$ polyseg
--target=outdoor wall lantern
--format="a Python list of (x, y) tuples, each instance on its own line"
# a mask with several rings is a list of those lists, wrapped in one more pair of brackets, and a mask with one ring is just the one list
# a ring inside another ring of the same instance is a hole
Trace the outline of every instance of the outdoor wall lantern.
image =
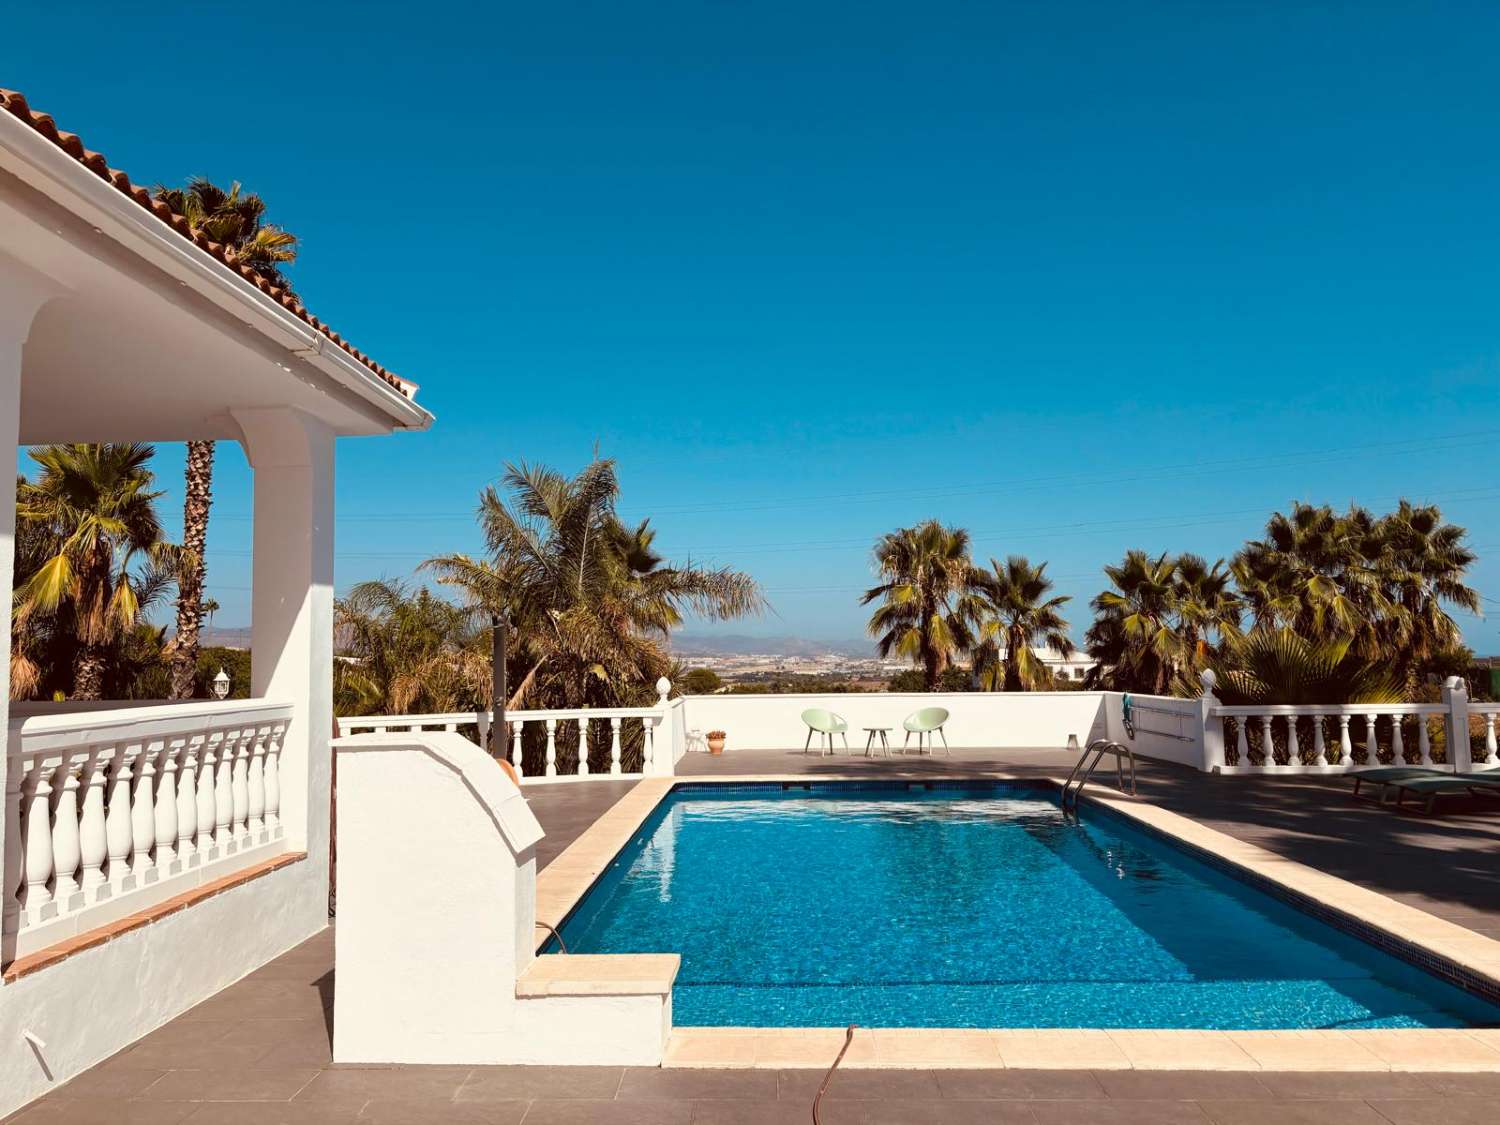
[(212, 695), (219, 700), (224, 700), (228, 695), (230, 688), (230, 677), (222, 666), (212, 681)]

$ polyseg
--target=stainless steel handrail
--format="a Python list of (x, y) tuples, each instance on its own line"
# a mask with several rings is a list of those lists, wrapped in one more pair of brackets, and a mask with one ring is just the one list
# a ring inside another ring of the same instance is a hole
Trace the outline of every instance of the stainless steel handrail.
[(1067, 808), (1071, 796), (1072, 805), (1076, 806), (1078, 796), (1106, 754), (1114, 755), (1117, 772), (1117, 786), (1121, 793), (1126, 793), (1123, 758), (1129, 761), (1130, 785), (1128, 796), (1136, 796), (1136, 774), (1134, 754), (1131, 748), (1116, 741), (1105, 739), (1096, 739), (1086, 747), (1065, 782), (1062, 791), (1062, 806)]

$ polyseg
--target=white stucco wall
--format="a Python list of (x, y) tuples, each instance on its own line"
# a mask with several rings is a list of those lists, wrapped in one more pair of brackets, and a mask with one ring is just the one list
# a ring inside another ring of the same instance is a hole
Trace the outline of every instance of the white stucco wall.
[(621, 982), (618, 994), (610, 994), (612, 977), (590, 982), (595, 994), (517, 997), (517, 977), (535, 962), (536, 843), (543, 835), (520, 790), (488, 755), (456, 733), (416, 732), (353, 736), (336, 741), (339, 764), (339, 922), (336, 932), (334, 1059), (342, 1063), (532, 1063), (594, 1065), (659, 1065), (670, 1021), (670, 977), (655, 994)]
[[(313, 935), (327, 925), (327, 868), (305, 859), (0, 987), (0, 1118), (101, 1061)], [(29, 1030), (47, 1046), (35, 1051), (22, 1036)]]
[(892, 748), (899, 748), (905, 736), (900, 724), (907, 716), (924, 707), (942, 706), (952, 713), (944, 732), (952, 748), (1061, 748), (1072, 734), (1082, 742), (1105, 735), (1104, 692), (1040, 692), (1036, 693), (884, 693), (686, 696), (683, 717), (688, 729), (704, 731), (723, 728), (727, 733), (726, 752), (749, 749), (801, 749), (808, 735), (800, 713), (809, 708), (826, 708), (845, 718), (850, 725), (849, 746), (862, 752), (865, 742), (864, 725), (889, 726)]
[(1131, 736), (1126, 730), (1123, 720), (1123, 697), (1121, 693), (1103, 693), (1103, 703), (1107, 719), (1108, 737), (1130, 747), (1137, 756), (1175, 763), (1201, 770), (1204, 766), (1200, 700), (1194, 700), (1133, 694), (1135, 735)]

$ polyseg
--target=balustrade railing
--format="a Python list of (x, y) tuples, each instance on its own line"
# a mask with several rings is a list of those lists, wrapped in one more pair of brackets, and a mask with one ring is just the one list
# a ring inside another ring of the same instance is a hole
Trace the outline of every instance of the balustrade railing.
[(292, 711), (289, 704), (253, 700), (39, 714), (11, 720), (7, 750), (5, 855), (0, 894), (6, 955), (17, 956), (137, 911), (206, 880), (227, 874), (282, 849), (280, 754)]
[(1212, 714), (1224, 723), (1225, 770), (1281, 772), (1338, 772), (1384, 764), (1434, 765), (1448, 762), (1444, 724), (1449, 710), (1444, 705), (1407, 703), (1330, 706), (1243, 706), (1214, 708)]
[[(656, 772), (659, 764), (657, 739), (666, 714), (662, 708), (582, 708), (578, 709), (507, 711), (503, 754), (523, 781), (554, 778), (580, 778), (592, 776), (642, 776)], [(339, 735), (432, 730), (454, 731), (472, 737), (480, 747), (490, 747), (490, 712), (455, 712), (435, 714), (346, 717), (338, 719)], [(525, 762), (531, 758), (530, 773)]]

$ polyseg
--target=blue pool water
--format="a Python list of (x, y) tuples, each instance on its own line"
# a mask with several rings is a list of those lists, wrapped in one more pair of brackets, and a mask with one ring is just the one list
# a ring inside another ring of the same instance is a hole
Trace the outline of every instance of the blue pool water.
[(1499, 1009), (1239, 882), (1100, 811), (1085, 809), (1082, 824), (1064, 818), (1052, 790), (1000, 785), (922, 788), (823, 785), (785, 791), (778, 786), (682, 787), (668, 797), (562, 927), (569, 949), (578, 952), (679, 952), (683, 961), (673, 994), (677, 1025), (1220, 1028), (1432, 1027), (1500, 1024)]

